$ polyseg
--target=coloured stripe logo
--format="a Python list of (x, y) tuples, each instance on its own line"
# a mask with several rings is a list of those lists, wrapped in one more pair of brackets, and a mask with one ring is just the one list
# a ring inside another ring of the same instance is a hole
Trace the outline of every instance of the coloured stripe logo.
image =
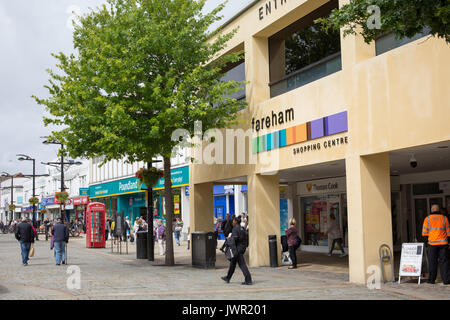
[(254, 154), (279, 148), (312, 140), (340, 133), (348, 131), (348, 126), (347, 111), (339, 113), (298, 125), (256, 137), (252, 139), (252, 150)]

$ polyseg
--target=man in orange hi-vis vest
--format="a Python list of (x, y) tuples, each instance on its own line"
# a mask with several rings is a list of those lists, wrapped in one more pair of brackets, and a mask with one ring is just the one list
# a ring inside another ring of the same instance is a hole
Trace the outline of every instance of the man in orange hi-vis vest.
[(433, 205), (431, 209), (431, 214), (424, 219), (422, 236), (427, 237), (428, 245), (428, 253), (429, 275), (428, 283), (434, 284), (437, 276), (437, 271), (438, 261), (439, 259), (440, 272), (444, 285), (450, 284), (450, 276), (448, 270), (448, 254), (447, 252), (449, 243), (448, 238), (450, 235), (450, 227), (448, 219), (440, 213), (439, 205)]

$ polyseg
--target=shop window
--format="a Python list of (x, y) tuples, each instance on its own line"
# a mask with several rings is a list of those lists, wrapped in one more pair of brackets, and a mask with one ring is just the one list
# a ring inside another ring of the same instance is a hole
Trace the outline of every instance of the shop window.
[(269, 38), (270, 80), (270, 87), (271, 97), (277, 96), (316, 80), (341, 70), (342, 67), (340, 49), (340, 35), (339, 31), (331, 31), (325, 32), (320, 24), (313, 22), (318, 18), (328, 16), (334, 8), (338, 8), (338, 0), (332, 0)]
[(431, 29), (429, 27), (425, 27), (422, 32), (418, 33), (410, 38), (406, 37), (397, 39), (393, 33), (383, 35), (376, 39), (375, 43), (376, 51), (376, 55), (379, 55), (394, 49), (411, 42), (421, 38), (430, 34)]

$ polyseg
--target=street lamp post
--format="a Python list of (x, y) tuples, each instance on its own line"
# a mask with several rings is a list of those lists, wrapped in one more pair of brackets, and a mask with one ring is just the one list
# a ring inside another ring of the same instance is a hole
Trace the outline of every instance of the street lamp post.
[[(49, 164), (60, 164), (61, 176), (61, 188), (60, 186), (61, 191), (59, 192), (63, 192), (65, 190), (64, 181), (64, 145), (61, 143), (57, 141), (46, 140), (42, 143), (47, 145), (50, 144), (56, 144), (61, 145), (61, 150), (60, 148), (61, 154), (61, 158), (60, 163), (46, 163)], [(64, 223), (64, 215), (62, 211), (62, 203), (61, 206), (60, 210), (61, 214), (61, 218)], [(46, 138), (48, 137), (44, 137), (42, 138)]]
[[(10, 204), (13, 205), (14, 203), (13, 193), (14, 179), (14, 175), (10, 175), (9, 173), (3, 172), (2, 171), (2, 176), (6, 177), (10, 177), (11, 179), (11, 200)], [(14, 212), (13, 210), (9, 210), (11, 211), (11, 217), (10, 221), (12, 221), (14, 216)]]
[[(148, 238), (147, 236), (148, 244), (147, 242), (148, 254), (148, 260), (150, 261), (154, 261), (154, 248), (153, 227), (153, 209), (154, 211), (153, 204), (153, 193), (152, 186), (147, 186), (148, 190), (147, 211), (148, 233)], [(149, 169), (151, 168), (153, 163), (162, 162), (161, 160), (151, 160), (153, 161), (147, 163), (147, 168)]]
[[(18, 156), (18, 160), (21, 161), (32, 161), (33, 163), (33, 171), (32, 175), (21, 175), (21, 177), (32, 177), (33, 181), (32, 193), (32, 197), (34, 197), (36, 196), (35, 191), (35, 177), (45, 176), (49, 176), (47, 174), (41, 175), (36, 175), (35, 172), (35, 159), (30, 157), (30, 156), (22, 154), (15, 155)], [(36, 206), (34, 202), (33, 205), (33, 224), (36, 228)]]

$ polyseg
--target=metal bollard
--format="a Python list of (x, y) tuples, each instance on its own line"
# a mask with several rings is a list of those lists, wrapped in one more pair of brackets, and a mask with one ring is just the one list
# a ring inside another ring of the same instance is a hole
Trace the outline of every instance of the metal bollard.
[(276, 235), (270, 235), (268, 236), (269, 246), (270, 263), (270, 267), (278, 267), (278, 261), (277, 248), (277, 244)]

